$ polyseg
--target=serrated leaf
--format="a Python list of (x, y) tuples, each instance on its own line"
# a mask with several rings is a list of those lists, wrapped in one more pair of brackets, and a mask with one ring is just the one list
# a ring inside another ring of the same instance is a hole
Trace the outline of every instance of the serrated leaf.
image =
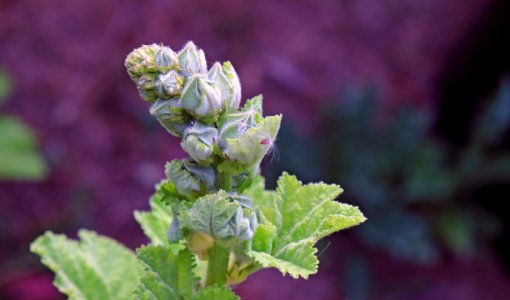
[(197, 280), (194, 274), (195, 263), (195, 259), (193, 254), (187, 250), (182, 250), (176, 253), (168, 247), (160, 246), (145, 246), (137, 250), (138, 258), (144, 263), (146, 270), (135, 291), (135, 299), (151, 300), (192, 299)]
[(200, 289), (196, 296), (193, 300), (239, 300), (240, 298), (234, 294), (231, 290), (226, 287), (215, 286), (211, 286), (204, 289)]
[(293, 176), (284, 173), (278, 181), (278, 187), (276, 193), (264, 191), (263, 186), (260, 181), (254, 183), (254, 187), (244, 191), (253, 197), (255, 207), (261, 210), (267, 222), (258, 227), (252, 240), (251, 247), (249, 254), (252, 258), (264, 267), (276, 267), (284, 274), (288, 273), (295, 278), (301, 277), (306, 278), (317, 271), (318, 260), (315, 256), (316, 250), (313, 246), (318, 240), (332, 233), (358, 224), (366, 220), (357, 207), (333, 201), (343, 190), (338, 186), (321, 183), (304, 185)]
[(103, 299), (107, 300), (130, 299), (133, 288), (141, 277), (143, 269), (136, 257), (129, 249), (108, 238), (100, 236), (91, 231), (81, 230), (78, 235), (81, 241), (70, 240), (64, 236), (48, 232), (34, 241), (31, 245), (31, 251), (41, 256), (43, 263), (56, 273), (55, 286), (72, 300), (90, 300)]

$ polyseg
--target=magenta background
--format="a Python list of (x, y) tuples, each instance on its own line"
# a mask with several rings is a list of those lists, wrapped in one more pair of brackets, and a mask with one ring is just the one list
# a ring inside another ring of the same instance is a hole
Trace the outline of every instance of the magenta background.
[[(113, 237), (133, 248), (146, 241), (132, 217), (133, 209), (146, 209), (154, 183), (163, 176), (162, 167), (166, 161), (183, 155), (177, 140), (165, 133), (148, 115), (148, 105), (139, 100), (135, 88), (124, 71), (123, 62), (129, 51), (143, 43), (161, 42), (177, 50), (189, 39), (205, 50), (209, 62), (230, 59), (241, 77), (244, 99), (263, 92), (267, 114), (280, 113), (312, 131), (317, 117), (313, 109), (333, 98), (343, 87), (376, 84), (387, 109), (408, 102), (433, 108), (437, 98), (436, 81), (451, 49), (475, 22), (491, 1), (487, 0), (398, 0), (243, 1), (239, 0), (205, 1), (63, 1), (0, 1), (0, 67), (11, 74), (15, 86), (6, 110), (17, 114), (33, 127), (40, 140), (41, 148), (51, 167), (50, 177), (42, 183), (18, 183), (0, 182), (0, 299), (61, 299), (51, 286), (51, 274), (45, 271), (28, 251), (28, 243), (46, 229), (74, 234), (78, 228), (85, 227)], [(490, 255), (476, 259), (448, 258), (436, 265), (424, 269), (397, 261), (375, 252), (370, 254), (375, 263), (384, 262), (376, 275), (379, 286), (375, 289), (383, 299), (502, 299), (509, 294), (507, 277)], [(283, 278), (275, 271), (262, 272), (236, 290), (247, 299), (338, 299), (342, 298), (340, 266), (334, 264), (334, 256), (343, 254), (343, 249), (356, 249), (356, 242), (340, 234), (333, 237), (328, 262), (321, 265), (321, 273), (307, 282)]]

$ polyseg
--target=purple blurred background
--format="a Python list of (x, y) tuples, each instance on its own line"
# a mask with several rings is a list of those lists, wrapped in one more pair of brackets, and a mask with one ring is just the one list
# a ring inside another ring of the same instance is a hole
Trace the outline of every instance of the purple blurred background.
[[(243, 87), (243, 99), (264, 93), (266, 114), (282, 113), (289, 122), (300, 123), (305, 132), (314, 133), (320, 122), (317, 107), (324, 106), (346, 87), (377, 86), (383, 110), (390, 111), (404, 104), (431, 109), (438, 114), (437, 133), (462, 145), (464, 124), (475, 108), (475, 103), (491, 92), (508, 66), (509, 51), (502, 43), (507, 38), (510, 16), (506, 1), (474, 0), (395, 0), (243, 1), (239, 0), (201, 1), (63, 1), (38, 1), (0, 0), (0, 67), (11, 76), (13, 87), (4, 111), (18, 115), (35, 131), (43, 154), (50, 166), (49, 178), (37, 183), (0, 181), (0, 299), (63, 299), (51, 286), (52, 276), (28, 250), (29, 242), (47, 229), (74, 235), (79, 228), (85, 227), (113, 237), (133, 248), (147, 241), (132, 216), (133, 209), (147, 209), (154, 183), (162, 177), (164, 162), (183, 155), (177, 140), (166, 133), (148, 114), (148, 105), (140, 100), (123, 67), (124, 58), (134, 48), (144, 43), (161, 42), (177, 50), (189, 39), (205, 50), (209, 63), (230, 59), (238, 71)], [(341, 299), (347, 297), (342, 284), (345, 266), (335, 261), (345, 252), (362, 251), (377, 268), (367, 297), (373, 299), (510, 299), (509, 274), (488, 245), (483, 255), (466, 258), (447, 256), (432, 265), (422, 266), (400, 261), (376, 250), (363, 247), (347, 233), (335, 235), (321, 260), (320, 273), (307, 281), (283, 278), (275, 271), (261, 271), (235, 290), (245, 299)]]

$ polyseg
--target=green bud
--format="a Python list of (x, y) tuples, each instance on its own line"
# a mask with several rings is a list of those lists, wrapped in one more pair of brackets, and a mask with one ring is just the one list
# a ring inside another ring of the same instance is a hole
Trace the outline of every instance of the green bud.
[(190, 197), (207, 193), (209, 191), (214, 189), (215, 175), (214, 169), (207, 167), (203, 167), (189, 160), (174, 160), (166, 164), (165, 171), (167, 177), (174, 183), (179, 194)]
[(139, 91), (140, 96), (146, 101), (150, 102), (154, 102), (156, 100), (157, 96), (155, 91), (156, 81), (156, 74), (147, 74), (140, 76), (136, 82), (137, 87)]
[(193, 42), (189, 41), (181, 51), (179, 52), (178, 57), (181, 67), (181, 74), (186, 77), (191, 76), (195, 74), (203, 74), (207, 73), (207, 65), (204, 52), (202, 50), (198, 50), (196, 46)]
[(231, 201), (225, 191), (219, 191), (219, 193), (206, 195), (198, 199), (189, 210), (187, 215), (184, 219), (187, 227), (197, 232), (204, 233), (212, 237), (216, 242), (225, 247), (229, 247), (251, 239), (258, 224), (255, 212), (249, 209), (243, 209), (238, 203)]
[[(208, 76), (209, 80), (215, 83), (215, 84), (219, 89), (221, 93), (222, 99), (223, 104), (228, 111), (236, 111), (239, 107), (240, 97), (240, 93), (237, 95), (232, 81), (225, 73), (220, 63), (216, 62), (209, 71)], [(239, 98), (235, 97), (239, 96)]]
[(223, 70), (224, 72), (231, 82), (233, 84), (234, 90), (233, 100), (232, 107), (235, 107), (237, 110), (239, 106), (241, 101), (241, 86), (239, 78), (232, 64), (228, 61), (223, 63)]
[(200, 76), (194, 76), (191, 80), (185, 87), (182, 93), (180, 103), (190, 114), (201, 120), (216, 120), (221, 110), (222, 106), (221, 92), (214, 84), (206, 81)]
[(172, 70), (168, 73), (159, 75), (155, 84), (156, 92), (159, 97), (164, 98), (170, 98), (179, 95), (182, 89), (184, 82), (184, 78), (176, 73), (176, 72)]
[(196, 121), (194, 125), (186, 129), (183, 136), (183, 140), (181, 143), (181, 147), (188, 153), (191, 158), (201, 165), (208, 165), (212, 160), (212, 156), (214, 149), (214, 145), (218, 137), (217, 129)]
[(261, 123), (254, 127), (249, 129), (237, 138), (226, 139), (226, 144), (224, 152), (229, 159), (242, 165), (248, 167), (252, 167), (258, 165), (262, 159), (267, 153), (273, 145), (280, 127), (281, 115), (265, 117)]
[(191, 125), (186, 122), (188, 122), (189, 116), (181, 106), (178, 99), (168, 99), (170, 100), (159, 99), (151, 106), (150, 111), (151, 115), (155, 117), (165, 129), (173, 135), (179, 137), (183, 135), (185, 129)]
[(156, 73), (156, 68), (154, 58), (154, 48), (158, 46), (154, 44), (152, 45), (144, 45), (138, 48), (133, 50), (127, 57), (125, 61), (125, 66), (130, 77), (136, 82), (140, 76), (144, 74), (151, 73)]
[(179, 60), (175, 52), (171, 48), (164, 46), (158, 46), (154, 52), (154, 57), (155, 65), (159, 72), (165, 73), (172, 69), (177, 71), (179, 68)]
[(249, 129), (255, 127), (262, 121), (262, 117), (256, 113), (256, 111), (252, 109), (247, 110), (239, 112), (225, 115), (220, 119), (219, 124), (219, 145), (221, 150), (225, 150), (227, 143), (227, 139), (233, 139), (237, 138), (243, 134)]

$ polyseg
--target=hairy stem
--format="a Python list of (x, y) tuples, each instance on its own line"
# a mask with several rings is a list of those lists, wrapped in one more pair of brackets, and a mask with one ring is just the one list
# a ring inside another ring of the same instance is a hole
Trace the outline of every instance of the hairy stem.
[(215, 284), (221, 285), (225, 285), (227, 280), (227, 276), (228, 266), (230, 254), (230, 249), (222, 247), (215, 242), (209, 254), (209, 258), (207, 271), (207, 275), (205, 285), (208, 286)]

